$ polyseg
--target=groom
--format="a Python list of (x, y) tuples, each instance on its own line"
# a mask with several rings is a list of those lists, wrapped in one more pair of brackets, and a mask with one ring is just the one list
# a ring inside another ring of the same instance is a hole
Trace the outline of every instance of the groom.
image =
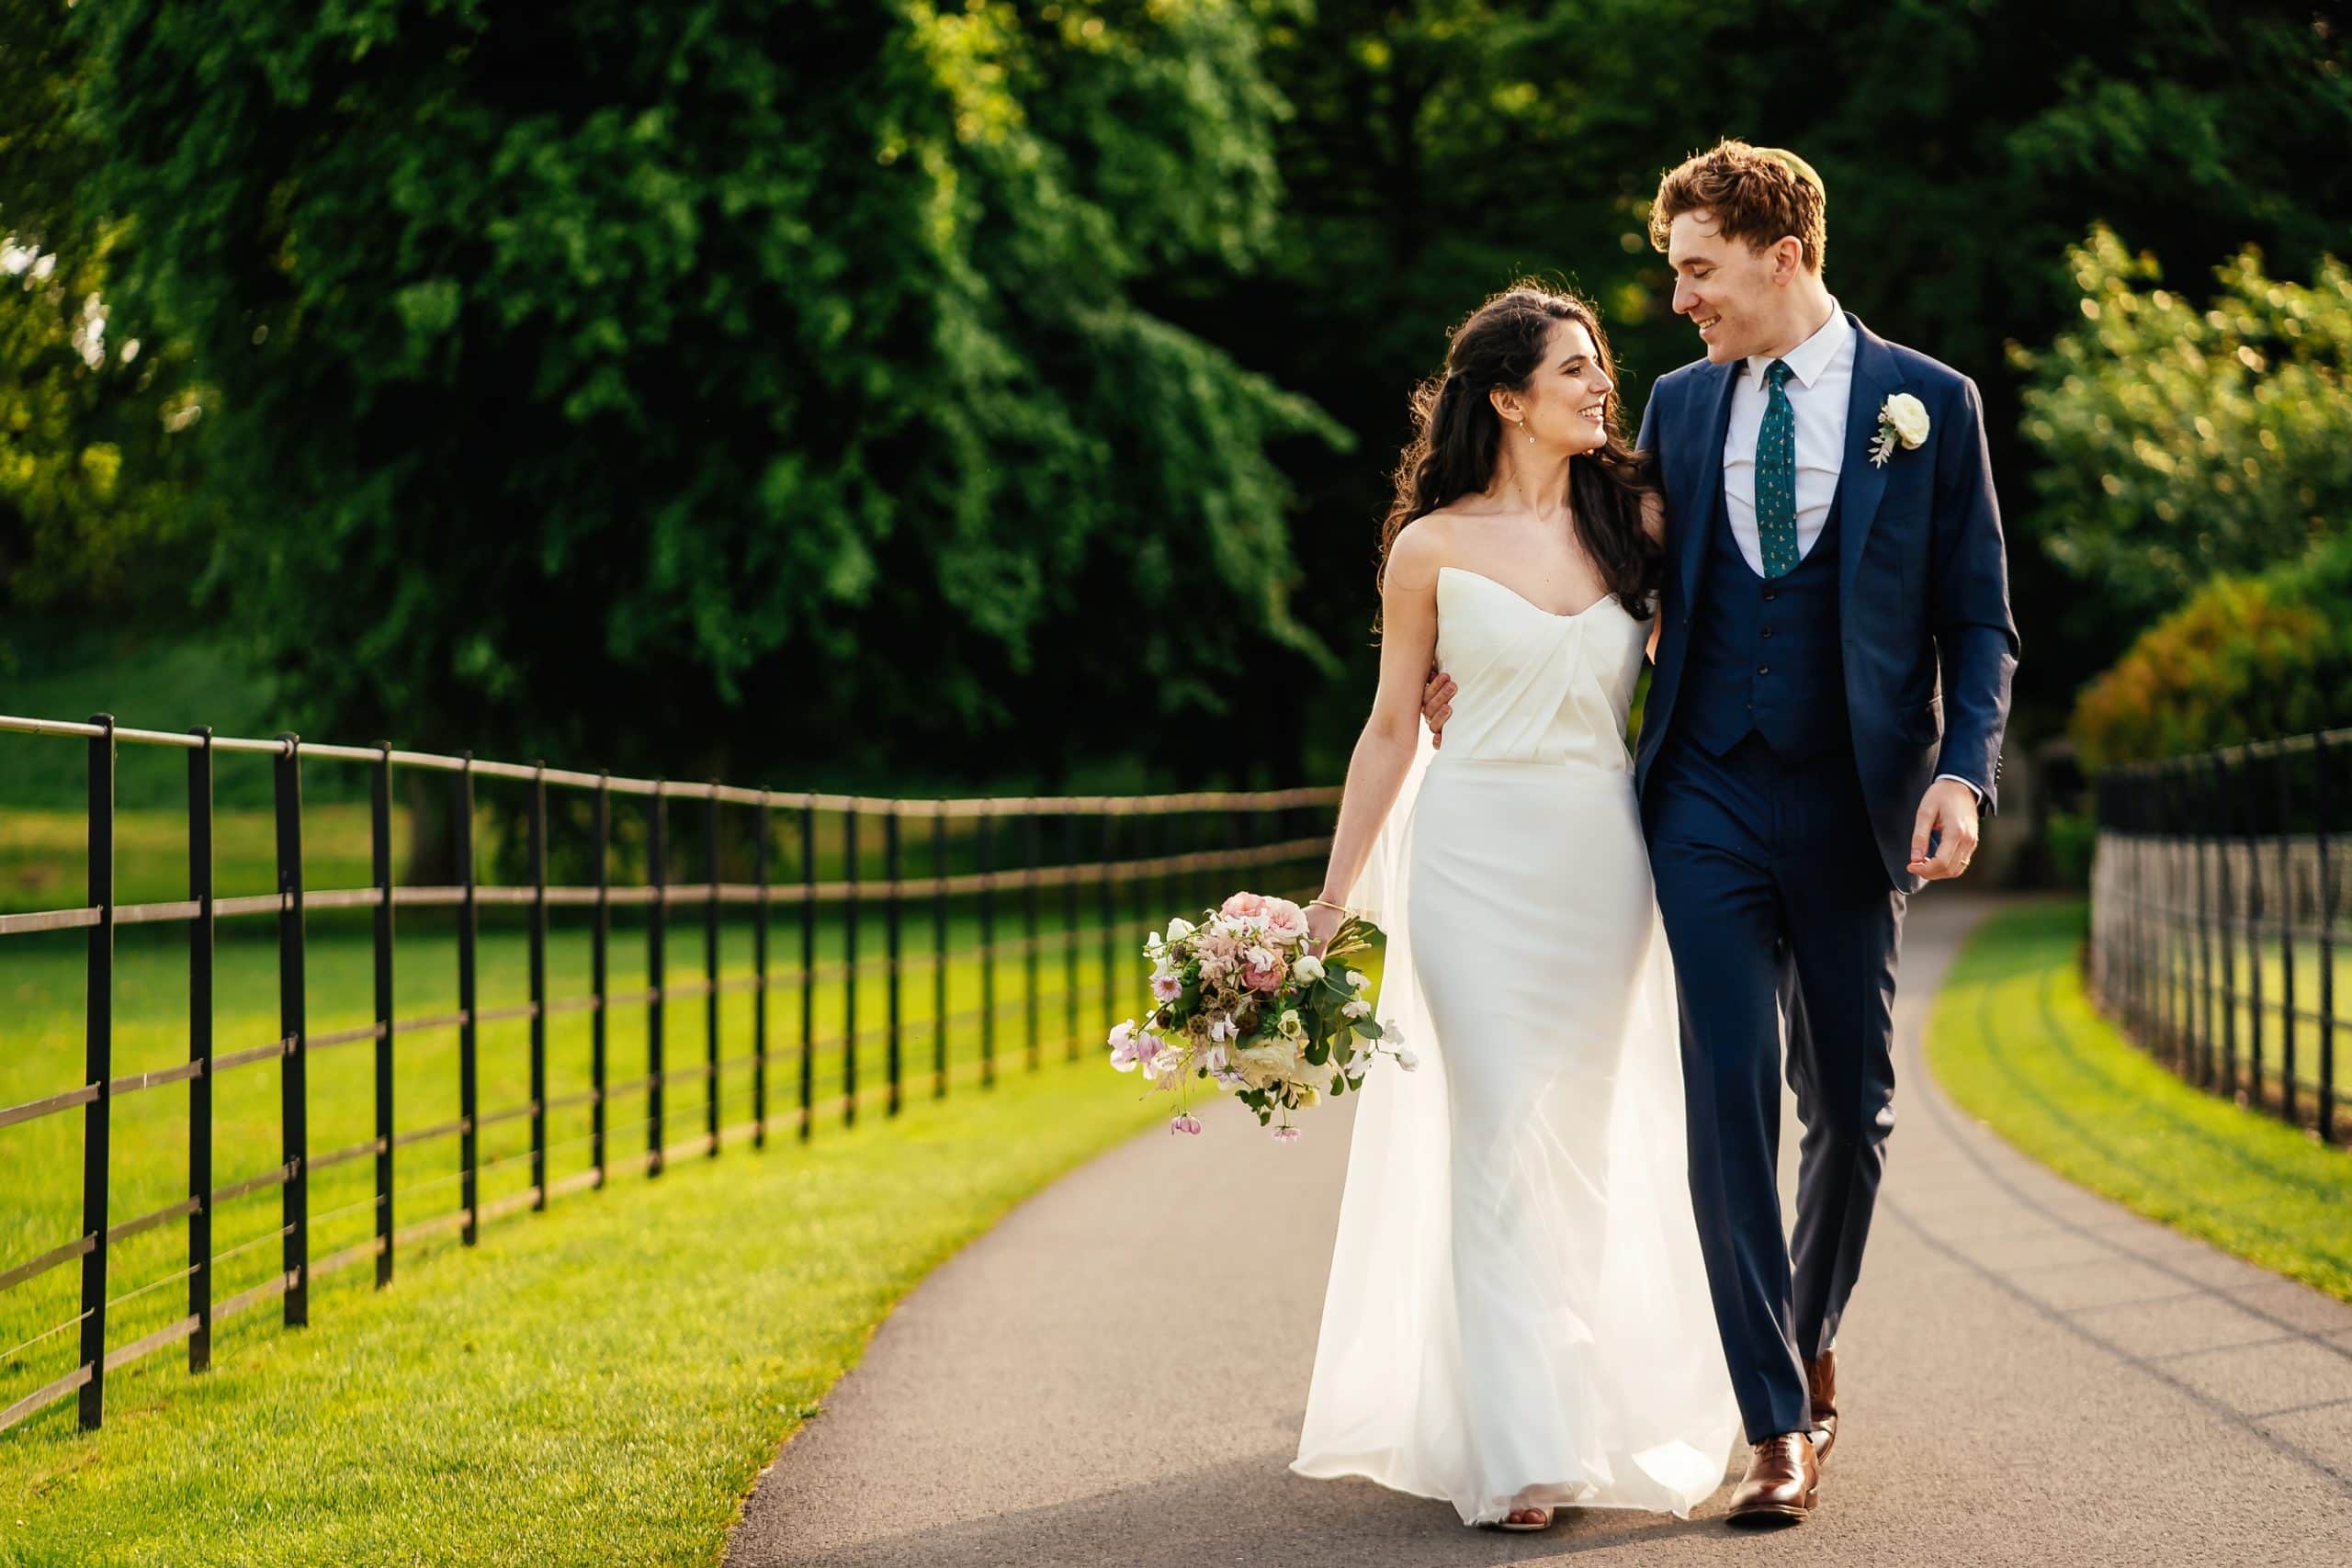
[[(1838, 1435), (1833, 1342), (1860, 1265), (1893, 1120), (1892, 1014), (1899, 931), (1907, 895), (1965, 872), (1995, 795), (2018, 641), (2009, 612), (2004, 553), (1975, 385), (1934, 359), (1881, 340), (1838, 306), (1823, 283), (1825, 190), (1813, 169), (1792, 154), (1727, 141), (1666, 175), (1652, 209), (1650, 237), (1675, 272), (1674, 308), (1699, 330), (1706, 357), (1658, 379), (1637, 443), (1659, 458), (1669, 527), (1655, 670), (1639, 739), (1635, 774), (1658, 902), (1679, 979), (1690, 1187), (1719, 1327), (1752, 1453), (1727, 1515), (1735, 1524), (1796, 1523), (1816, 1505), (1820, 1465)], [(1783, 1016), (1788, 1078), (1804, 1128), (1794, 1235), (1784, 1236), (1776, 1180)], [(1433, 728), (1442, 726), (1452, 682), (1437, 676), (1424, 704)]]

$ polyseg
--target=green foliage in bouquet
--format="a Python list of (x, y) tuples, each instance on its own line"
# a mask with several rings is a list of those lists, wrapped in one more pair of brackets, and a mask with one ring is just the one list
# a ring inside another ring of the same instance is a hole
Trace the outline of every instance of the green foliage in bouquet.
[(2301, 559), (2256, 575), (2219, 577), (2142, 635), (2121, 660), (2082, 690), (2070, 726), (2083, 765), (2089, 770), (2352, 723), (2352, 538), (2341, 538)]
[[(1277, 1138), (1295, 1137), (1286, 1114), (1359, 1087), (1372, 1055), (1388, 1054), (1408, 1069), (1415, 1061), (1374, 1014), (1373, 969), (1385, 956), (1386, 935), (1370, 920), (1351, 914), (1342, 920), (1320, 955), (1307, 952), (1305, 916), (1295, 904), (1241, 893), (1221, 910), (1204, 910), (1199, 925), (1179, 919), (1145, 942), (1144, 956), (1153, 964), (1153, 1006), (1138, 1026), (1132, 1019), (1116, 1026), (1110, 1038), (1112, 1066), (1123, 1072), (1138, 1068), (1158, 1089), (1176, 1090), (1182, 1104), (1191, 1079), (1207, 1080), (1231, 1090), (1265, 1124), (1281, 1116)], [(1199, 1122), (1180, 1109), (1173, 1130), (1197, 1134)], [(1247, 899), (1250, 914), (1235, 915)]]

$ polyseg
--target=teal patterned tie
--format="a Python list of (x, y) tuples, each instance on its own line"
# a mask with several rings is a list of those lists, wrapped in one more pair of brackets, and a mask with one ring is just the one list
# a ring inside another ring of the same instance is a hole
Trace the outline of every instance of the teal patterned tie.
[(1795, 499), (1794, 416), (1785, 386), (1793, 371), (1784, 360), (1775, 360), (1765, 370), (1768, 403), (1760, 424), (1755, 459), (1755, 510), (1763, 574), (1769, 580), (1793, 570), (1799, 559)]

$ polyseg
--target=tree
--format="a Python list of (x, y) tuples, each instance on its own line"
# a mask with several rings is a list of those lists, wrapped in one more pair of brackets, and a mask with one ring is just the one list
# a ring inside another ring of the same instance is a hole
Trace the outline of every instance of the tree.
[(125, 232), (86, 201), (92, 148), (66, 114), (83, 63), (63, 35), (66, 5), (16, 5), (0, 12), (0, 93), (15, 108), (0, 130), (0, 659), (11, 658), (28, 615), (184, 609), (203, 559), (200, 525), (187, 500), (192, 427), (203, 412), (202, 391), (189, 380), (187, 353), (120, 319), (108, 294), (108, 273)]
[(933, 6), (926, 0), (737, 0), (513, 8), (474, 0), (229, 0), (202, 9), (125, 0), (80, 9), (95, 67), (85, 99), (108, 203), (135, 220), (141, 244), (119, 288), (182, 328), (221, 397), (206, 475), (229, 519), (216, 564), (236, 610), (331, 729), (681, 771), (851, 770), (855, 763), (1049, 773), (1073, 754), (1140, 749), (1198, 773), (1280, 752), (1279, 730), (1229, 722), (1214, 748), (1191, 734), (1238, 694), (1199, 650), (1295, 682), (1324, 656), (1287, 608), (1294, 572), (1274, 442), (1340, 438), (1313, 409), (1137, 303), (1143, 276), (1248, 268), (1272, 239), (1272, 120), (1251, 13), (1236, 0)]
[(1797, 149), (1822, 172), (1828, 190), (1828, 283), (1873, 328), (1953, 364), (1980, 381), (2010, 541), (2013, 590), (2029, 647), (2018, 692), (2028, 726), (2062, 723), (2075, 685), (2112, 659), (2133, 628), (2075, 616), (2080, 585), (2040, 551), (2010, 342), (2046, 343), (2077, 310), (2064, 253), (2099, 217), (2154, 252), (2176, 276), (2198, 276), (2253, 242), (2294, 276), (2305, 276), (2352, 221), (2352, 69), (2337, 6), (2296, 0), (2097, 0), (2062, 6), (2022, 0), (1321, 0), (1310, 17), (1270, 32), (1269, 73), (1293, 107), (1277, 142), (1289, 193), (1277, 288), (1206, 283), (1169, 309), (1261, 371), (1318, 400), (1357, 435), (1359, 457), (1302, 451), (1291, 467), (1308, 502), (1299, 545), (1344, 574), (1307, 611), (1335, 643), (1358, 649), (1353, 690), (1369, 690), (1370, 552), (1385, 490), (1383, 464), (1404, 440), (1406, 389), (1440, 364), (1447, 331), (1487, 292), (1527, 272), (1575, 281), (1600, 305), (1628, 378), (1624, 401), (1637, 414), (1650, 379), (1697, 355), (1694, 335), (1669, 310), (1670, 280), (1642, 231), (1661, 171), (1724, 134)]
[(2163, 287), (2160, 265), (2101, 227), (2068, 255), (2080, 293), (2081, 321), (2041, 353), (2018, 352), (2017, 361), (2035, 378), (2025, 394), (2026, 429), (2046, 460), (2035, 474), (2043, 535), (2056, 558), (2137, 625), (2180, 602), (2215, 572), (2246, 572), (2301, 556), (2352, 522), (2352, 268), (2324, 259), (2310, 287), (2268, 278), (2254, 248), (2215, 269), (2217, 287), (2203, 306)]

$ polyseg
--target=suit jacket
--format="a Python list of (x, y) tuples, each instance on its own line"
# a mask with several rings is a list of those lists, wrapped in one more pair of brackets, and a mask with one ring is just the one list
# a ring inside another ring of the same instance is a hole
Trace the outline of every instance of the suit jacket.
[[(1838, 589), (1845, 694), (1860, 777), (1875, 840), (1894, 886), (1908, 894), (1924, 884), (1906, 870), (1917, 806), (1938, 773), (1953, 773), (1979, 789), (1988, 812), (1996, 807), (2000, 752), (2019, 645), (2010, 611), (2003, 540), (1984, 434), (1980, 394), (1973, 380), (1930, 357), (1880, 339), (1849, 312), (1857, 340), (1841, 476)], [(1636, 751), (1636, 787), (1643, 790), (1670, 727), (1698, 615), (1708, 529), (1719, 525), (1723, 454), (1738, 362), (1719, 366), (1701, 360), (1660, 378), (1649, 395), (1637, 445), (1658, 455), (1667, 506), (1667, 570), (1655, 670)], [(1896, 448), (1883, 467), (1868, 459), (1883, 402), (1896, 392), (1911, 392), (1927, 407), (1931, 430), (1918, 449)]]

